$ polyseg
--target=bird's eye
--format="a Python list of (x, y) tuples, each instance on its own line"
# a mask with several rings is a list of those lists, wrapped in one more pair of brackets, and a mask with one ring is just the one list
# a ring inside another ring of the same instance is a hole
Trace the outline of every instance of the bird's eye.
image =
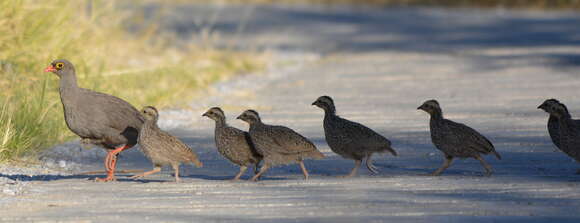
[(64, 64), (62, 63), (58, 63), (54, 66), (59, 69), (60, 69), (64, 67)]

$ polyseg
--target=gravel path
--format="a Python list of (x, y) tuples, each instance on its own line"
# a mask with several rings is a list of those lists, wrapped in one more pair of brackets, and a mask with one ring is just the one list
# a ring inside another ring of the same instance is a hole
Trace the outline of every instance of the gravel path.
[[(580, 176), (573, 174), (580, 165), (555, 149), (546, 132), (547, 114), (535, 108), (545, 99), (555, 97), (567, 104), (575, 117), (579, 117), (580, 98), (576, 97), (580, 83), (578, 69), (580, 65), (580, 16), (563, 12), (555, 13), (427, 9), (419, 8), (370, 9), (364, 8), (354, 9), (295, 6), (219, 6), (186, 6), (170, 9), (174, 16), (167, 20), (166, 30), (188, 35), (196, 30), (189, 27), (197, 17), (219, 12), (219, 19), (212, 25), (225, 36), (236, 36), (235, 46), (272, 49), (279, 63), (266, 74), (242, 76), (214, 86), (184, 110), (166, 110), (161, 113), (162, 127), (171, 131), (197, 150), (205, 168), (184, 167), (182, 184), (172, 183), (169, 169), (143, 180), (135, 181), (122, 177), (115, 183), (94, 183), (86, 179), (93, 176), (69, 173), (101, 169), (102, 150), (79, 150), (75, 142), (56, 148), (44, 157), (45, 165), (53, 169), (61, 166), (70, 171), (41, 173), (1, 168), (0, 221), (57, 221), (117, 222), (140, 221), (230, 222), (388, 222), (485, 222), (510, 221), (541, 222), (578, 222), (580, 218)], [(225, 181), (236, 173), (237, 168), (220, 157), (213, 146), (213, 122), (200, 116), (210, 106), (223, 106), (230, 124), (247, 130), (247, 125), (233, 118), (249, 107), (260, 112), (264, 122), (289, 126), (313, 140), (328, 158), (305, 163), (311, 171), (311, 180), (303, 181), (298, 165), (274, 168), (258, 183)], [(375, 176), (362, 169), (359, 177), (348, 179), (335, 178), (348, 172), (354, 164), (333, 154), (324, 141), (322, 126), (323, 111), (310, 105), (319, 95), (333, 96), (339, 115), (365, 124), (391, 139), (400, 156), (376, 156), (375, 161), (381, 172)], [(415, 109), (424, 101), (432, 98), (438, 99), (447, 118), (466, 123), (490, 138), (503, 158), (500, 162), (491, 156), (484, 157), (495, 169), (494, 177), (481, 177), (482, 168), (476, 160), (458, 160), (440, 177), (419, 176), (437, 168), (444, 159), (431, 144), (428, 131), (428, 115)], [(150, 164), (134, 149), (120, 158), (121, 169), (150, 168)], [(242, 33), (234, 29), (241, 19), (245, 25)]]

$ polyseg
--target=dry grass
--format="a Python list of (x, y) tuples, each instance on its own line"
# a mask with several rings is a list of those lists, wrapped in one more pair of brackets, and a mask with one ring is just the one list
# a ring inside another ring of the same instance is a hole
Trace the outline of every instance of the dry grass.
[(70, 139), (73, 135), (65, 126), (57, 88), (57, 76), (42, 71), (53, 59), (66, 58), (75, 64), (79, 78), (79, 84), (83, 87), (113, 94), (125, 99), (139, 108), (144, 105), (166, 106), (191, 98), (196, 89), (216, 80), (222, 79), (236, 73), (245, 72), (260, 68), (261, 62), (256, 57), (237, 52), (227, 52), (194, 46), (175, 48), (169, 39), (157, 36), (154, 25), (138, 33), (130, 34), (121, 26), (121, 22), (130, 19), (132, 15), (115, 8), (112, 1), (20, 0), (0, 1), (0, 76), (0, 150), (0, 161), (33, 154), (52, 145)]

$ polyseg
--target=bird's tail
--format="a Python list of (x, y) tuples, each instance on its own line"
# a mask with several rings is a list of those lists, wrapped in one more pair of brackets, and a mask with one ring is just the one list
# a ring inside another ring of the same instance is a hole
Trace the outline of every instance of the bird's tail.
[(203, 167), (203, 163), (200, 161), (199, 160), (195, 154), (191, 154), (193, 155), (189, 157), (189, 161), (195, 165), (195, 166), (199, 168)]
[(494, 150), (492, 151), (495, 156), (496, 156), (498, 160), (501, 160), (502, 159), (500, 155), (497, 151)]
[(383, 150), (380, 152), (387, 152), (391, 153), (394, 156), (398, 156), (397, 152), (390, 146), (383, 147)]

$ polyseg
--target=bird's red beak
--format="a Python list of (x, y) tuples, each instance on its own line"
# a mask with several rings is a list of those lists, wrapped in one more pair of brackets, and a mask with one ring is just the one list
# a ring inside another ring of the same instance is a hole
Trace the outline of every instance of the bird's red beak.
[(50, 65), (44, 69), (44, 72), (53, 72), (57, 71), (55, 67), (51, 65)]

